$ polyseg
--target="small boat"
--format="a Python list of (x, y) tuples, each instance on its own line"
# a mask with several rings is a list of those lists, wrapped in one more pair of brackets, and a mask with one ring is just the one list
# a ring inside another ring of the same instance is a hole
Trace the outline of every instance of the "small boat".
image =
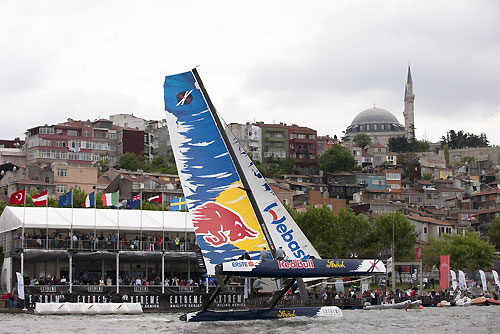
[(437, 307), (449, 307), (454, 305), (450, 302), (446, 300), (442, 300), (441, 302), (437, 303)]
[(486, 305), (487, 301), (486, 297), (482, 296), (480, 297), (478, 297), (471, 300), (471, 305)]
[(470, 306), (471, 304), (472, 299), (468, 297), (464, 296), (466, 297), (456, 299), (455, 304), (455, 306)]
[(487, 300), (487, 304), (490, 305), (500, 305), (500, 300), (496, 299), (494, 299), (488, 298)]
[(378, 305), (368, 305), (364, 307), (364, 309), (369, 310), (393, 309), (405, 309), (418, 308), (421, 304), (421, 300), (411, 301), (409, 300), (398, 303), (390, 304), (392, 303), (390, 303)]

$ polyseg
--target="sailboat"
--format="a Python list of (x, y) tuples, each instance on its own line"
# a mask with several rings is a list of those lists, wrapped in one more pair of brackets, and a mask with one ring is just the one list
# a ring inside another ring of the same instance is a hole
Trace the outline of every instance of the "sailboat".
[[(196, 69), (187, 72), (164, 77), (164, 97), (167, 125), (179, 175), (207, 273), (217, 277), (218, 286), (204, 303), (201, 310), (184, 316), (182, 320), (193, 321), (264, 319), (297, 316), (341, 316), (341, 310), (335, 307), (298, 307), (291, 309), (278, 309), (274, 307), (290, 287), (300, 286), (302, 294), (306, 292), (302, 278), (319, 278), (340, 276), (385, 274), (385, 265), (379, 260), (343, 259), (322, 259), (316, 250), (281, 203), (264, 178), (215, 109)], [(231, 276), (289, 278), (288, 283), (274, 295), (267, 309), (240, 311), (212, 311), (208, 309)], [(275, 252), (280, 246), (285, 252), (288, 259), (275, 259)], [(258, 256), (264, 248), (270, 250), (269, 259), (261, 261)], [(244, 253), (250, 254), (250, 260), (240, 260)]]

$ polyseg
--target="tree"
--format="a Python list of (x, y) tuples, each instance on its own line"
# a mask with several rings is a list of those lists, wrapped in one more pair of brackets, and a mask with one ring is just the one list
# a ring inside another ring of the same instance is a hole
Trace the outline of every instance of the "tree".
[(413, 173), (417, 170), (417, 166), (418, 166), (420, 162), (420, 158), (417, 154), (412, 152), (407, 153), (398, 154), (397, 156), (397, 160), (398, 164), (402, 165), (403, 175), (403, 177), (411, 177)]
[(143, 168), (143, 164), (140, 157), (134, 153), (130, 152), (128, 152), (121, 155), (118, 164), (118, 168), (122, 168), (126, 170), (132, 171), (136, 171), (139, 169)]
[(441, 137), (441, 145), (443, 148), (445, 144), (448, 144), (449, 148), (452, 149), (470, 148), (477, 147), (487, 147), (489, 144), (486, 134), (482, 133), (479, 136), (471, 133), (466, 133), (462, 130), (456, 132), (453, 130), (449, 130), (446, 135)]
[(361, 134), (357, 134), (353, 139), (357, 146), (363, 148), (371, 142), (371, 138), (368, 135), (359, 133)]
[(404, 215), (399, 212), (395, 213), (389, 214), (381, 214), (374, 224), (375, 225), (372, 242), (380, 250), (385, 249), (392, 246), (393, 230), (393, 223), (394, 225), (395, 257), (397, 261), (400, 261), (413, 258), (414, 254), (413, 252), (416, 241), (416, 234), (414, 226), (410, 222)]
[(323, 154), (320, 156), (318, 165), (320, 170), (327, 172), (348, 171), (359, 170), (359, 168), (356, 161), (352, 155), (348, 150), (337, 144), (335, 144)]
[(449, 148), (448, 144), (445, 144), (444, 147), (444, 151), (445, 163), (446, 167), (450, 167), (450, 159)]
[(99, 156), (99, 160), (93, 164), (93, 166), (98, 168), (98, 174), (99, 178), (101, 176), (103, 172), (107, 171), (109, 168), (110, 159), (108, 158), (107, 154), (100, 154)]
[(338, 232), (334, 215), (330, 209), (325, 206), (318, 208), (308, 206), (305, 212), (300, 212), (292, 211), (292, 217), (306, 236), (311, 242), (320, 255), (327, 258), (333, 258), (338, 253), (340, 246), (337, 238)]
[(348, 207), (345, 209), (341, 209), (335, 217), (336, 233), (339, 248), (335, 255), (338, 257), (349, 257), (355, 254), (361, 257), (367, 256), (369, 245), (370, 236), (373, 231), (372, 227), (368, 220), (361, 215), (356, 215), (352, 209)]
[(407, 136), (398, 136), (389, 138), (388, 145), (390, 151), (399, 153), (410, 152), (424, 152), (429, 150), (430, 146), (429, 142), (425, 141), (421, 141), (414, 138), (408, 140)]
[(438, 239), (432, 238), (423, 248), (423, 259), (424, 263), (430, 266), (439, 266), (440, 260), (440, 255), (450, 255), (450, 267), (465, 270), (474, 270), (483, 269), (491, 267), (492, 262), (495, 258), (495, 250), (492, 244), (480, 240), (478, 233), (472, 232), (468, 232), (464, 235), (458, 234), (444, 234)]
[(491, 222), (489, 226), (488, 235), (492, 244), (494, 245), (497, 250), (500, 250), (500, 217), (495, 217)]

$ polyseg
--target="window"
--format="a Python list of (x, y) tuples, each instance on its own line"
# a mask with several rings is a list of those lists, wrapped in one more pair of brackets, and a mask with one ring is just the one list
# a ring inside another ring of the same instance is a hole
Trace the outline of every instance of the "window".
[(63, 130), (61, 129), (56, 129), (56, 134), (61, 135), (63, 134)]
[(423, 233), (427, 234), (428, 232), (427, 233), (428, 229), (429, 228), (425, 227), (423, 229)]
[(67, 185), (63, 185), (60, 184), (56, 185), (56, 189), (57, 193), (66, 193), (67, 189)]
[(57, 176), (60, 177), (66, 177), (67, 175), (67, 169), (62, 169), (58, 168), (57, 171)]
[(56, 141), (56, 147), (66, 147), (66, 142), (64, 141)]
[(387, 173), (386, 175), (386, 179), (389, 180), (399, 180), (401, 179), (401, 175), (398, 173)]
[(89, 130), (85, 130), (84, 132), (84, 136), (86, 137), (90, 137), (90, 131)]
[(39, 132), (41, 134), (54, 134), (54, 128), (52, 127), (40, 127)]
[(67, 133), (68, 136), (77, 136), (79, 135), (77, 130), (68, 130)]
[(431, 194), (426, 194), (426, 198), (429, 199), (431, 199), (431, 197), (432, 199)]

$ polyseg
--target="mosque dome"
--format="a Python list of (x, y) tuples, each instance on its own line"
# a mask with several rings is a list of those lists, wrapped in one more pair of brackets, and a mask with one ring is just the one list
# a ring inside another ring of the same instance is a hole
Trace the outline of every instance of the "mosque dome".
[(397, 132), (401, 132), (405, 130), (404, 126), (400, 124), (397, 118), (393, 114), (388, 111), (384, 109), (374, 107), (369, 109), (368, 109), (361, 112), (354, 118), (350, 126), (346, 129), (346, 133), (350, 134), (363, 133)]
[(399, 122), (395, 116), (387, 110), (379, 108), (374, 107), (363, 111), (356, 116), (352, 121), (351, 126), (354, 125), (369, 124), (376, 123), (380, 123), (378, 124), (384, 123), (399, 124)]

